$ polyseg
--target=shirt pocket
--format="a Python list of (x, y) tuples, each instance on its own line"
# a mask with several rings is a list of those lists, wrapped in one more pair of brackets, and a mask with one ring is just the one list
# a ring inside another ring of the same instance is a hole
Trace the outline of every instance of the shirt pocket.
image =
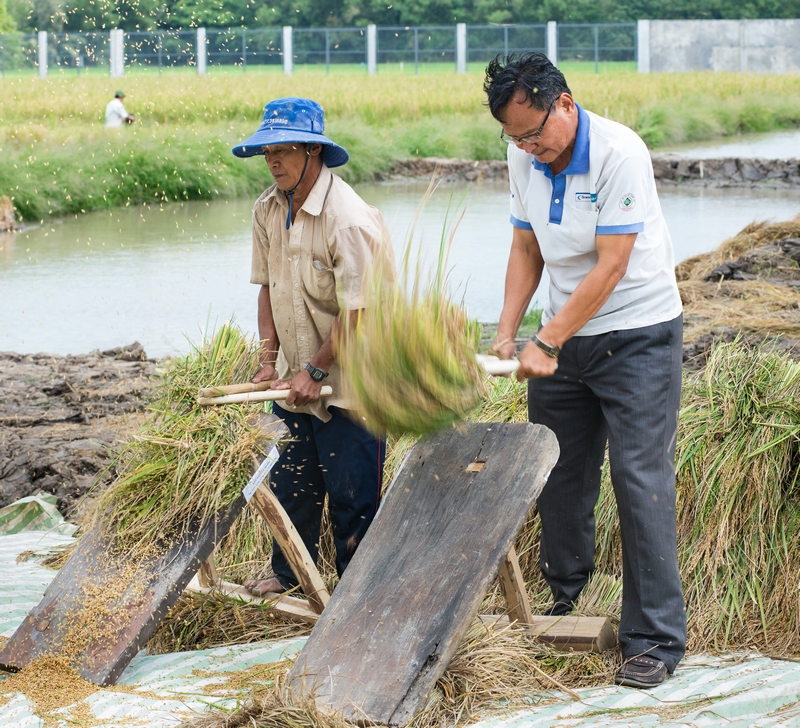
[(596, 251), (596, 242), (595, 238), (599, 211), (582, 209), (569, 205), (565, 205), (565, 218), (562, 222), (565, 242), (572, 251), (580, 254), (584, 254)]
[(324, 262), (317, 259), (312, 259), (312, 264), (309, 272), (306, 278), (306, 285), (309, 295), (313, 298), (321, 302), (330, 302), (336, 300), (336, 284), (333, 269), (327, 266)]

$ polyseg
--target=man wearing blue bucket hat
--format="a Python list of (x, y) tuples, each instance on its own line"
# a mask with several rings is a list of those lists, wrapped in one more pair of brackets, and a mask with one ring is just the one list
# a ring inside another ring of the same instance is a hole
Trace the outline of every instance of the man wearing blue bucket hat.
[[(360, 309), (361, 282), (374, 259), (393, 260), (389, 235), (381, 213), (363, 201), (348, 184), (329, 170), (349, 161), (348, 153), (324, 134), (324, 111), (318, 103), (304, 98), (284, 98), (267, 103), (261, 125), (255, 134), (231, 150), (238, 157), (263, 156), (275, 181), (254, 203), (251, 283), (259, 285), (258, 314), (261, 368), (252, 381), (270, 381), (273, 389), (290, 389), (286, 400), (273, 409), (284, 420), (294, 437), (271, 474), (271, 485), (315, 560), (317, 556), (324, 499), (327, 494), (339, 575), (345, 569), (378, 509), (386, 443), (372, 436), (351, 418), (331, 340), (340, 315), (356, 315)], [(244, 582), (253, 594), (279, 593), (298, 584), (278, 544), (273, 544), (272, 578)], [(323, 382), (332, 386), (333, 395), (321, 401), (320, 392)]]

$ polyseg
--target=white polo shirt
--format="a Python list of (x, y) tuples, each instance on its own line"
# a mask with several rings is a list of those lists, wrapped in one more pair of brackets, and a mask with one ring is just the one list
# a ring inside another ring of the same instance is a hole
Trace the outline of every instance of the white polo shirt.
[(595, 235), (637, 233), (627, 270), (602, 308), (575, 335), (584, 336), (647, 326), (671, 320), (681, 313), (682, 307), (675, 278), (672, 242), (658, 200), (650, 155), (644, 142), (628, 127), (586, 111), (577, 105), (579, 118), (575, 146), (570, 163), (562, 173), (553, 176), (550, 168), (514, 145), (509, 145), (508, 162), (511, 190), (511, 221), (513, 226), (534, 231), (550, 278), (548, 297), (542, 319), (545, 324), (558, 312), (581, 281), (598, 262)]

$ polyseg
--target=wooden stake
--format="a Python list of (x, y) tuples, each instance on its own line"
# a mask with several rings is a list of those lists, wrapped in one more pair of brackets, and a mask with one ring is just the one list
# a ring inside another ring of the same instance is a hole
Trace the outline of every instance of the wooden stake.
[(592, 652), (601, 653), (616, 646), (618, 642), (617, 635), (610, 620), (606, 617), (566, 616), (533, 616), (531, 625), (520, 625), (512, 623), (506, 615), (478, 615), (482, 622), (501, 629), (510, 625), (514, 628), (521, 628), (536, 641), (544, 643), (560, 651)]
[(309, 604), (306, 600), (296, 597), (272, 593), (267, 593), (262, 596), (252, 595), (244, 586), (220, 579), (214, 587), (206, 587), (201, 585), (198, 578), (193, 578), (185, 589), (198, 593), (205, 594), (217, 591), (225, 595), (242, 601), (263, 604), (272, 602), (272, 608), (283, 615), (312, 625), (317, 622), (319, 615), (309, 608)]
[(498, 575), (502, 593), (507, 605), (509, 620), (517, 622), (521, 625), (529, 625), (533, 624), (533, 618), (530, 603), (516, 552), (512, 546), (500, 570)]
[(210, 557), (202, 564), (198, 572), (198, 580), (201, 586), (210, 588), (216, 585), (219, 581), (219, 579), (215, 563), (214, 553), (212, 553)]
[(320, 615), (329, 600), (330, 596), (312, 559), (293, 523), (273, 492), (266, 486), (261, 484), (254, 493), (250, 502), (267, 522), (275, 540), (279, 545), (309, 602), (310, 607)]

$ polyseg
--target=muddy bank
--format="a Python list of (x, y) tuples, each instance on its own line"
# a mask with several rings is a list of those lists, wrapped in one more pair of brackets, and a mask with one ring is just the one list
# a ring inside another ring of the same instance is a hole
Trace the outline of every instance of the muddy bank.
[[(758, 187), (788, 189), (800, 187), (800, 160), (789, 160), (733, 158), (697, 160), (666, 154), (652, 154), (655, 179), (662, 185), (687, 185), (710, 187)], [(435, 170), (447, 182), (461, 181), (508, 180), (506, 161), (472, 161), (430, 157), (398, 161), (389, 173), (380, 176), (380, 180), (395, 182), (429, 180)]]
[(135, 344), (103, 352), (95, 351), (86, 355), (65, 357), (46, 354), (24, 355), (0, 352), (0, 506), (41, 490), (56, 494), (60, 511), (69, 516), (79, 500), (110, 462), (109, 449), (117, 438), (123, 437), (141, 424), (145, 399), (152, 386), (151, 378), (155, 374), (156, 362), (147, 358), (140, 344)]
[(728, 158), (696, 160), (667, 154), (661, 155), (655, 153), (652, 157), (655, 178), (661, 185), (687, 185), (710, 187), (736, 187), (790, 189), (800, 187), (800, 160), (794, 159)]

